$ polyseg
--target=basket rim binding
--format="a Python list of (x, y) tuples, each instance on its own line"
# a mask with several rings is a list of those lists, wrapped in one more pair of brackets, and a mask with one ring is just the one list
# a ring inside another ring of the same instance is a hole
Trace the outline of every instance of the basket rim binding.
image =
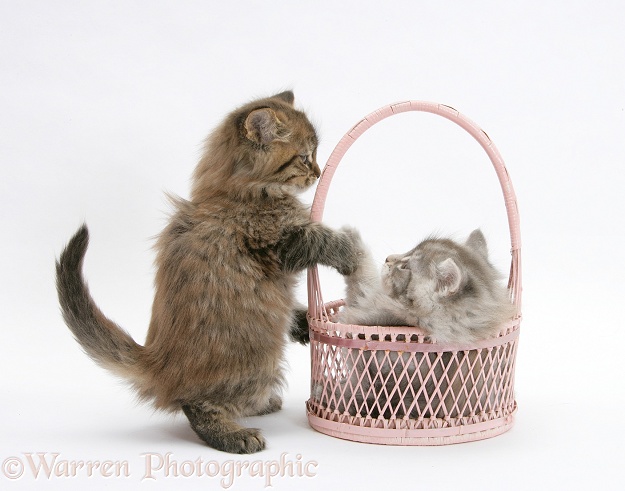
[[(318, 222), (322, 220), (325, 202), (333, 176), (342, 158), (354, 142), (373, 125), (393, 115), (408, 111), (432, 113), (448, 119), (468, 132), (481, 146), (487, 154), (496, 172), (502, 191), (506, 208), (511, 242), (511, 263), (508, 284), (511, 300), (517, 309), (516, 321), (520, 320), (522, 290), (520, 220), (515, 192), (501, 154), (486, 132), (471, 120), (449, 105), (432, 102), (410, 100), (381, 107), (364, 117), (345, 134), (333, 150), (323, 170), (316, 190), (311, 209), (311, 219)], [(326, 321), (332, 316), (328, 314), (329, 304), (324, 304), (317, 266), (308, 269), (307, 285), (308, 289), (308, 315), (311, 320)], [(412, 327), (418, 335), (421, 331), (417, 328)], [(336, 301), (330, 303), (336, 306)], [(514, 327), (518, 327), (517, 321)]]

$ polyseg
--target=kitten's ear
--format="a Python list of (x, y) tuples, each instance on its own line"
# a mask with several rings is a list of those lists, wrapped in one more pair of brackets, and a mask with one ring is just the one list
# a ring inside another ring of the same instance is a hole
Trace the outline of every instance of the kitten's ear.
[(449, 258), (438, 264), (436, 268), (436, 274), (439, 285), (438, 291), (445, 296), (449, 296), (456, 293), (460, 288), (463, 277), (460, 269), (452, 258)]
[(291, 105), (295, 104), (294, 103), (294, 93), (291, 91), (284, 91), (284, 92), (274, 95), (273, 98), (279, 99)]
[(471, 233), (466, 242), (466, 246), (481, 255), (483, 258), (488, 259), (488, 250), (485, 237), (484, 236), (480, 229), (476, 229)]
[(244, 125), (246, 132), (246, 138), (256, 143), (264, 145), (272, 142), (279, 138), (281, 124), (273, 110), (269, 108), (260, 108), (249, 113), (245, 121)]

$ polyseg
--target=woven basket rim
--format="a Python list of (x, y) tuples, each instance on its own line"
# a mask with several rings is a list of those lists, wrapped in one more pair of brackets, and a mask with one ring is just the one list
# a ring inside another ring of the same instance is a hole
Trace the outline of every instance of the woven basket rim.
[[(455, 343), (442, 343), (433, 338), (429, 338), (424, 330), (418, 326), (396, 326), (347, 324), (334, 320), (340, 308), (345, 305), (345, 300), (341, 299), (324, 304), (324, 310), (326, 314), (321, 318), (314, 318), (308, 315), (308, 324), (311, 330), (320, 333), (325, 336), (335, 337), (351, 341), (342, 345), (352, 347), (363, 344), (360, 340), (353, 339), (354, 334), (376, 335), (381, 337), (402, 335), (406, 337), (417, 336), (417, 340), (394, 341), (404, 346), (408, 345), (419, 346), (428, 351), (455, 351), (496, 346), (502, 344), (502, 338), (508, 336), (513, 332), (519, 330), (522, 317), (518, 316), (502, 323), (498, 335), (476, 342), (463, 344)], [(383, 346), (389, 346), (389, 342), (381, 338), (377, 343)], [(436, 349), (427, 348), (436, 344)], [(408, 351), (420, 351), (417, 349), (411, 349)]]
[(474, 424), (436, 429), (395, 430), (386, 428), (382, 429), (361, 426), (343, 422), (339, 422), (317, 416), (311, 408), (311, 404), (309, 401), (306, 405), (309, 423), (314, 429), (329, 436), (364, 443), (390, 445), (403, 445), (438, 446), (476, 441), (497, 436), (507, 431), (513, 426), (516, 408), (509, 414), (486, 424)]
[[(411, 326), (369, 326), (350, 324), (344, 324), (326, 319), (309, 319), (310, 337), (327, 344), (347, 348), (352, 348), (368, 350), (390, 350), (400, 352), (432, 352), (465, 351), (487, 348), (503, 345), (518, 337), (520, 328), (521, 317), (503, 323), (499, 335), (485, 339), (468, 343), (442, 343), (435, 340), (429, 340), (425, 339), (422, 328)], [(417, 341), (406, 340), (402, 341), (381, 339), (385, 336), (397, 336), (399, 333), (406, 336), (413, 334), (419, 336)], [(353, 338), (344, 336), (348, 334), (378, 335), (382, 338), (377, 340)]]

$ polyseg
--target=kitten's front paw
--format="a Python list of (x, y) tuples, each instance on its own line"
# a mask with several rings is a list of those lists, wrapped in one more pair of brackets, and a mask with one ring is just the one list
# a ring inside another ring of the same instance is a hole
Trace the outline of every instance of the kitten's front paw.
[(354, 262), (349, 262), (345, 265), (343, 267), (337, 268), (337, 271), (343, 276), (350, 276), (354, 274), (357, 270), (358, 268), (358, 262), (356, 261), (352, 261)]
[(307, 315), (307, 310), (303, 309), (299, 309), (294, 311), (294, 315), (289, 335), (292, 340), (299, 343), (303, 345), (307, 345), (310, 341), (309, 334), (309, 329)]
[(340, 268), (338, 268), (339, 273), (346, 277), (356, 272), (360, 263), (361, 263), (363, 257), (366, 253), (366, 248), (358, 230), (352, 227), (344, 226), (340, 230), (349, 241), (347, 256), (344, 265)]
[(360, 232), (356, 228), (349, 226), (342, 226), (339, 230), (347, 236), (352, 244), (356, 250), (360, 252), (364, 252), (365, 247), (361, 237)]

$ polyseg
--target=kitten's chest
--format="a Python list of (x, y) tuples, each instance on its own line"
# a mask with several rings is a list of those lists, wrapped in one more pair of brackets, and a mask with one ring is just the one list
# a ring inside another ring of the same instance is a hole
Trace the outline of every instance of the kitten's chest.
[(284, 236), (285, 232), (293, 227), (302, 225), (308, 222), (309, 220), (305, 212), (300, 207), (286, 206), (273, 206), (269, 203), (248, 212), (237, 217), (239, 229), (247, 248), (251, 249), (266, 250), (275, 249), (276, 246)]
[(263, 203), (253, 208), (248, 208), (245, 213), (240, 213), (234, 218), (237, 240), (240, 249), (251, 262), (250, 266), (258, 270), (261, 276), (272, 281), (286, 280), (285, 273), (277, 251), (280, 243), (284, 238), (286, 232), (294, 227), (300, 226), (310, 222), (308, 216), (302, 207), (288, 206), (279, 203), (277, 207), (271, 203)]

